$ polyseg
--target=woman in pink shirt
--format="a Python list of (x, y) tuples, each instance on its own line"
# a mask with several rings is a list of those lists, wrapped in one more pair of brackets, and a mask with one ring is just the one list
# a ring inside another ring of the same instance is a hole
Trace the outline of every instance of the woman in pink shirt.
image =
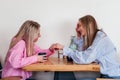
[(48, 57), (52, 54), (54, 53), (53, 47), (54, 49), (54, 44), (48, 49), (43, 50), (39, 48), (39, 47), (35, 45), (35, 43), (38, 39), (40, 36), (40, 26), (37, 22), (30, 20), (26, 20), (28, 21), (25, 21), (18, 32), (11, 41), (8, 52), (7, 53), (5, 61), (2, 72), (2, 78), (7, 78), (11, 80), (24, 80), (28, 78), (32, 75), (32, 72), (29, 72), (22, 70), (22, 66), (23, 67), (30, 64), (38, 62), (43, 62), (45, 61), (43, 56), (38, 56), (39, 51), (40, 52), (44, 52), (48, 54), (45, 55)]

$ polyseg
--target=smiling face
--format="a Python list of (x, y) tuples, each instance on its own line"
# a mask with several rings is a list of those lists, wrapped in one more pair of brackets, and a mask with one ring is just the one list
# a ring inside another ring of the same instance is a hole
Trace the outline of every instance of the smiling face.
[(86, 31), (82, 23), (81, 22), (80, 20), (77, 24), (76, 30), (77, 34), (78, 37), (85, 36), (86, 35)]
[(76, 30), (78, 36), (83, 36), (84, 41), (83, 50), (87, 49), (92, 43), (93, 42), (97, 32), (98, 31), (100, 30), (98, 29), (96, 21), (93, 16), (89, 15), (85, 15), (87, 16), (84, 16), (80, 18), (79, 19), (79, 20)]

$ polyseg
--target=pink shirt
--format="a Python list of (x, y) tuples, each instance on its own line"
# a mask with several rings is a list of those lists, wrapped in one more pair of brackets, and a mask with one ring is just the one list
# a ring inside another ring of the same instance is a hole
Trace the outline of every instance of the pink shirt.
[[(24, 40), (20, 40), (15, 46), (8, 51), (7, 60), (4, 65), (2, 71), (2, 77), (5, 78), (3, 77), (16, 76), (21, 76), (22, 78), (22, 80), (26, 80), (25, 79), (30, 77), (32, 74), (32, 72), (28, 72), (21, 69), (23, 67), (30, 64), (37, 62), (37, 54), (33, 55), (34, 56), (27, 57), (26, 52), (26, 46), (24, 45), (26, 45)], [(46, 52), (48, 57), (49, 56), (54, 53), (52, 52), (48, 49), (42, 50), (37, 46), (35, 45), (34, 47), (35, 53), (44, 52)]]

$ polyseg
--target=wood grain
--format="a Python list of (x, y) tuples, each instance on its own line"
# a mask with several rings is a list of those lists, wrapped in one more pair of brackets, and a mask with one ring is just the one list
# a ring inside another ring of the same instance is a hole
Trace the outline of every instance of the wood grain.
[(100, 66), (99, 65), (94, 63), (88, 64), (76, 64), (72, 62), (67, 62), (67, 60), (65, 59), (58, 58), (54, 57), (50, 57), (46, 62), (42, 63), (36, 63), (23, 67), (23, 70), (28, 71), (100, 71)]

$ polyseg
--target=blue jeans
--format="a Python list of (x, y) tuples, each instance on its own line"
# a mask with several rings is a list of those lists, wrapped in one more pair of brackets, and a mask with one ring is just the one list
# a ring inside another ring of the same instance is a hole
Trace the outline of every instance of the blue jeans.
[(113, 77), (103, 74), (102, 75), (101, 73), (100, 78), (107, 78), (116, 79), (120, 79), (120, 76), (111, 76)]
[(96, 78), (81, 78), (78, 80), (96, 80)]

